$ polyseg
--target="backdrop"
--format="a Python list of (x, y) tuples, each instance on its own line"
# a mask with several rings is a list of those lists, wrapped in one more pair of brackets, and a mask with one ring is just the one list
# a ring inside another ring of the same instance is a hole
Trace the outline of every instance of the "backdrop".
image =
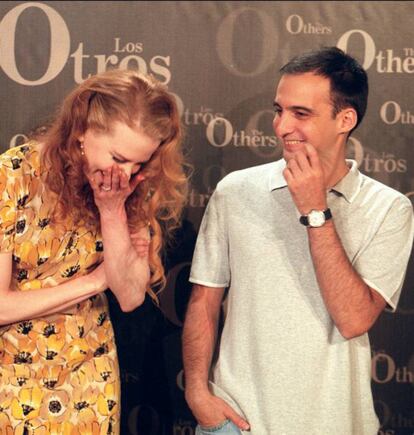
[[(272, 127), (272, 105), (279, 68), (295, 54), (322, 46), (335, 45), (358, 58), (368, 72), (370, 83), (370, 100), (365, 120), (348, 144), (348, 156), (356, 159), (362, 172), (399, 190), (410, 198), (414, 198), (414, 166), (410, 161), (413, 151), (414, 2), (270, 1), (263, 2), (233, 1), (174, 2), (116, 1), (68, 1), (24, 2), (2, 1), (0, 5), (0, 18), (1, 150), (22, 143), (30, 130), (45, 123), (68, 91), (90, 75), (112, 67), (128, 67), (151, 73), (175, 92), (186, 130), (185, 147), (194, 169), (188, 207), (182, 227), (165, 260), (168, 272), (168, 285), (161, 297), (162, 311), (149, 301), (132, 313), (122, 314), (113, 302), (111, 306), (119, 351), (123, 384), (122, 434), (158, 435), (163, 434), (190, 435), (194, 433), (194, 420), (184, 401), (181, 350), (182, 321), (190, 290), (187, 279), (196, 236), (205, 206), (219, 179), (231, 171), (281, 158)], [(397, 313), (384, 312), (370, 333), (372, 345), (372, 380), (376, 409), (382, 425), (381, 434), (412, 434), (414, 430), (414, 294), (414, 264), (411, 260)]]

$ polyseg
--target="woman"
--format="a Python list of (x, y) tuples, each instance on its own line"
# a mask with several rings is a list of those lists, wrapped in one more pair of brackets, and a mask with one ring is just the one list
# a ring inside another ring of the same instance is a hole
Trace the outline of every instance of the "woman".
[(104, 289), (110, 288), (124, 311), (131, 311), (142, 303), (147, 292), (156, 300), (152, 287), (163, 288), (165, 278), (160, 256), (163, 240), (178, 223), (185, 200), (187, 181), (183, 171), (183, 158), (180, 146), (181, 132), (179, 115), (173, 98), (159, 82), (132, 71), (115, 70), (90, 77), (67, 97), (50, 129), (39, 139), (9, 150), (0, 158), (0, 434), (118, 434), (120, 406), (119, 375), (114, 339)]

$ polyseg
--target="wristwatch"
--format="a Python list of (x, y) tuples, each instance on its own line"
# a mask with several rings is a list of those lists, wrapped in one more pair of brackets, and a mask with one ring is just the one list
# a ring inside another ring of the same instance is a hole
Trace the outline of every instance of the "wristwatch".
[(301, 216), (299, 220), (301, 224), (311, 227), (320, 227), (324, 225), (326, 221), (332, 218), (332, 214), (329, 208), (326, 208), (328, 209), (322, 211), (318, 210), (312, 210), (306, 215)]

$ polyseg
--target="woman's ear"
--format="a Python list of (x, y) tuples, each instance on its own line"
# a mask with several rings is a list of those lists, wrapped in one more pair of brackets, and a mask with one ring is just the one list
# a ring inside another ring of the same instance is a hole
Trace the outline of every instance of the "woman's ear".
[(350, 107), (343, 109), (338, 115), (340, 133), (348, 133), (355, 127), (357, 123), (358, 117), (356, 110)]

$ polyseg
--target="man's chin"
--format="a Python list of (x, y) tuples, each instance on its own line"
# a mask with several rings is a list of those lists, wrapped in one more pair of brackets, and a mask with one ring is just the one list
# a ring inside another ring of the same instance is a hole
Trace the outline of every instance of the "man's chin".
[(302, 142), (304, 143), (300, 146), (297, 146), (293, 149), (291, 149), (283, 148), (283, 157), (286, 162), (295, 157), (298, 152), (306, 150), (305, 149), (305, 142)]

